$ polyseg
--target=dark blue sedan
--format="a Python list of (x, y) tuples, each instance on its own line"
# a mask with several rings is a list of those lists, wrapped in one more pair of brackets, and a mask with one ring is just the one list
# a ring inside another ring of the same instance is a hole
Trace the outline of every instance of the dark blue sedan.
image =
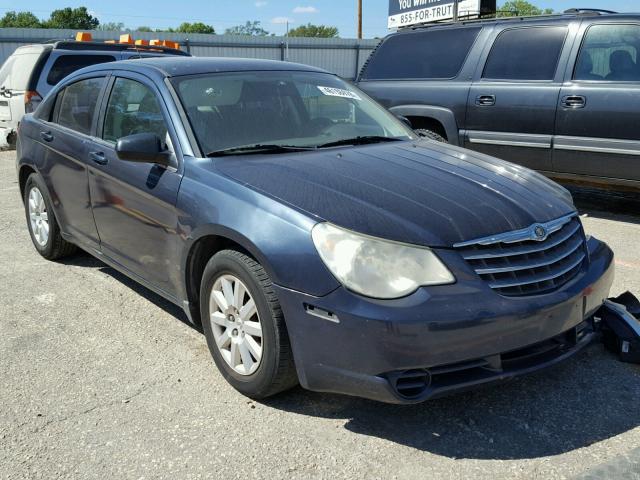
[(63, 80), (19, 127), (18, 172), (28, 227), (36, 250), (51, 261), (83, 249), (183, 308), (193, 323), (202, 325), (213, 358), (222, 375), (239, 391), (255, 399), (273, 395), (299, 383), (311, 390), (345, 393), (393, 403), (409, 403), (534, 371), (569, 358), (594, 338), (593, 315), (607, 297), (614, 275), (611, 249), (584, 232), (569, 192), (536, 173), (494, 158), (417, 137), (414, 132), (355, 87), (322, 70), (283, 62), (231, 59), (160, 58), (116, 62), (86, 68)]

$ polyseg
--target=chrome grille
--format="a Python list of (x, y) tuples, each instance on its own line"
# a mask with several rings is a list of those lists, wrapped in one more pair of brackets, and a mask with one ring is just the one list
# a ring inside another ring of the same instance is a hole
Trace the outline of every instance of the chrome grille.
[(585, 237), (580, 220), (575, 214), (544, 224), (537, 224), (525, 229), (458, 244), (454, 246), (480, 277), (487, 281), (490, 287), (504, 296), (525, 296), (549, 293), (560, 288), (574, 278), (581, 270), (587, 258)]

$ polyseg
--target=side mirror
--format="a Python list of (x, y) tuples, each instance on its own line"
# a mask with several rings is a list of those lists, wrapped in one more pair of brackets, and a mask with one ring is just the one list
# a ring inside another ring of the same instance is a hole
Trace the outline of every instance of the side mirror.
[(151, 163), (166, 166), (170, 165), (170, 152), (163, 147), (162, 140), (156, 135), (152, 133), (139, 133), (124, 137), (119, 139), (116, 145), (116, 153), (120, 159), (134, 162), (147, 163)]
[(406, 117), (398, 114), (396, 116), (399, 120), (405, 124), (410, 128), (413, 129), (413, 127), (410, 120)]

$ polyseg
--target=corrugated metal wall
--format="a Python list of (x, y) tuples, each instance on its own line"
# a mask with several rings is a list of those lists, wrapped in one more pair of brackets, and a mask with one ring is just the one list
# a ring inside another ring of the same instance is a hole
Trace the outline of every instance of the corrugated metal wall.
[[(131, 32), (135, 39), (165, 39), (179, 42), (183, 50), (189, 50), (194, 56), (213, 56), (259, 58), (278, 60), (287, 60), (319, 67), (337, 74), (345, 78), (353, 79), (379, 41), (375, 40), (297, 38), (234, 36), (149, 32)], [(0, 61), (4, 62), (17, 47), (28, 44), (73, 38), (76, 32), (72, 30), (0, 28)], [(92, 31), (94, 40), (117, 39), (121, 32)]]

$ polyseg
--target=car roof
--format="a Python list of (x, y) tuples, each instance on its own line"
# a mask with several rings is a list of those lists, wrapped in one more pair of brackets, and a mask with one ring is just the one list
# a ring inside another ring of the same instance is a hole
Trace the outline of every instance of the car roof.
[(168, 56), (160, 57), (125, 60), (96, 65), (85, 68), (79, 71), (83, 73), (101, 70), (125, 70), (159, 74), (165, 77), (170, 77), (211, 73), (254, 71), (301, 71), (308, 72), (329, 73), (322, 69), (300, 64), (280, 61), (240, 58), (212, 57), (197, 58), (193, 57), (177, 57)]
[(586, 9), (578, 9), (575, 12), (569, 11), (559, 14), (531, 16), (504, 17), (463, 20), (456, 22), (423, 24), (402, 28), (397, 31), (387, 36), (387, 38), (398, 35), (438, 28), (459, 28), (467, 26), (477, 26), (479, 27), (491, 25), (534, 24), (543, 22), (547, 23), (556, 21), (561, 22), (565, 22), (571, 20), (580, 20), (586, 18), (594, 20), (638, 20), (640, 17), (640, 13), (619, 13)]

